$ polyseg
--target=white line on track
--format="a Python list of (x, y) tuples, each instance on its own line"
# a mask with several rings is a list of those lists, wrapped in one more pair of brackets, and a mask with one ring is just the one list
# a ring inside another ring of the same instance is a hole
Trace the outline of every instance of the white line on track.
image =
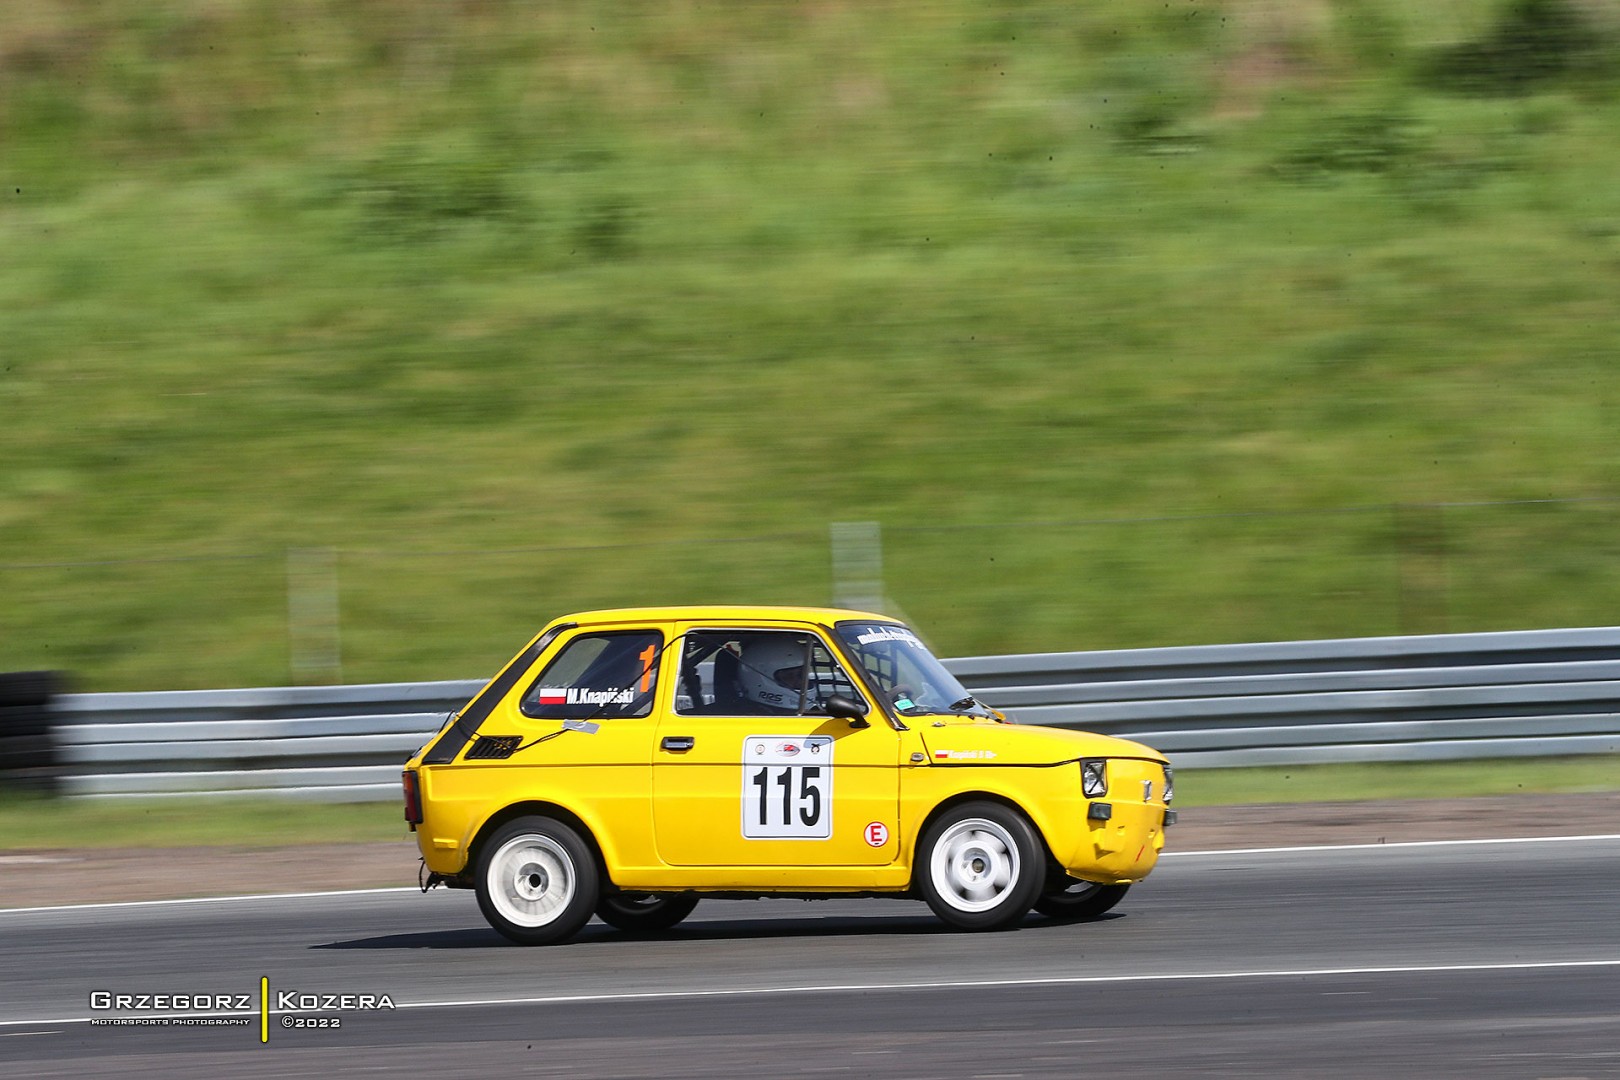
[(701, 990), (588, 994), (502, 999), (464, 1000), (400, 1003), (400, 1009), (414, 1009), (482, 1006), (623, 1002), (720, 997), (742, 997), (814, 993), (986, 989), (1078, 985), (1149, 983), (1235, 979), (1258, 979), (1399, 974), (1432, 974), (1620, 967), (1620, 958), (1596, 960), (1444, 965), (1168, 973), (1100, 976), (1037, 977), (1025, 979), (957, 980), (904, 983), (877, 983), (791, 986)]
[[(468, 999), (397, 1003), (398, 1010), (666, 1001), (777, 996), (825, 993), (855, 993), (1017, 988), (1047, 986), (1130, 984), (1253, 979), (1313, 978), (1389, 975), (1459, 974), (1490, 972), (1620, 968), (1620, 957), (1596, 960), (1359, 967), (1176, 973), (1010, 979), (804, 985)], [(34, 1027), (89, 1023), (106, 1017), (81, 1016), (30, 1020), (0, 1020), (0, 1027)], [(169, 1019), (247, 1016), (241, 1012), (156, 1013)], [(280, 1015), (290, 1010), (270, 1009), (270, 1015)]]
[(414, 886), (376, 888), (276, 894), (253, 894), (154, 900), (86, 903), (0, 909), (0, 916), (28, 913), (70, 911), (136, 907), (252, 901), (271, 901), (361, 895), (373, 895), (394, 893), (421, 892)]
[(1170, 851), (1161, 853), (1161, 858), (1205, 856), (1324, 852), (1418, 848), (1476, 846), (1565, 842), (1591, 842), (1620, 840), (1620, 834), (1592, 834), (1590, 835), (1415, 841), (1405, 841), (1390, 843), (1372, 843), (1253, 848), (1213, 849), (1190, 851)]
[[(1162, 853), (1160, 858), (1327, 852), (1517, 844), (1602, 842), (1620, 840), (1620, 834), (1591, 834), (1585, 835), (1425, 841), (1257, 848), (1213, 849), (1193, 851), (1171, 851)], [(16, 914), (154, 906), (299, 899), (420, 892), (416, 886), (374, 888), (275, 894), (252, 894), (155, 900), (86, 903), (0, 909), (0, 917)]]

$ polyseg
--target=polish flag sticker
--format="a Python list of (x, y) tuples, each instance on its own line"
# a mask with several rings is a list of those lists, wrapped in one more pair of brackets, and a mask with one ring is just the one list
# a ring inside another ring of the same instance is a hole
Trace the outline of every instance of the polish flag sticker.
[(566, 688), (541, 688), (537, 702), (542, 706), (558, 706), (567, 704), (567, 695)]

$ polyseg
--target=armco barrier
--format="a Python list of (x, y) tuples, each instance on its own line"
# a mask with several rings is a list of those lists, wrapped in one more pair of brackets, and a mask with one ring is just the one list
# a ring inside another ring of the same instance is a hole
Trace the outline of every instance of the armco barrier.
[[(1620, 753), (1620, 627), (1412, 637), (1400, 637), (961, 658), (945, 662), (970, 690), (1017, 721), (1100, 731), (1139, 739), (1170, 754), (1178, 767), (1456, 759), (1513, 756)], [(333, 801), (396, 798), (400, 764), (483, 685), (477, 681), (335, 687), (70, 695), (58, 699), (65, 791), (80, 796), (110, 796), (212, 793), (279, 794)]]
[(59, 700), (63, 725), (57, 730), (65, 769), (61, 788), (70, 795), (95, 796), (226, 794), (285, 795), (328, 801), (363, 801), (393, 798), (398, 794), (400, 765), (439, 728), (448, 713), (463, 706), (484, 683), (471, 680), (427, 683), (69, 695)]
[(1170, 754), (1181, 768), (1363, 761), (1405, 761), (1620, 752), (1620, 627), (1353, 639), (974, 658), (951, 662), (952, 671), (979, 696), (1022, 722), (1088, 729), (1136, 738)]

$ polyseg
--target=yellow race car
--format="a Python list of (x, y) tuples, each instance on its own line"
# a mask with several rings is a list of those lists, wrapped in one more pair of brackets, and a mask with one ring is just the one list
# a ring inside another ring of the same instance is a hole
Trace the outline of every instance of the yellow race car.
[(576, 933), (594, 914), (619, 929), (651, 931), (676, 925), (703, 898), (897, 896), (923, 899), (943, 922), (965, 930), (1004, 929), (1034, 910), (1061, 919), (1106, 912), (1154, 868), (1172, 813), (1172, 774), (1165, 756), (1139, 743), (1091, 733), (1013, 724), (965, 690), (907, 626), (883, 615), (832, 609), (761, 607), (672, 607), (583, 612), (550, 623), (407, 763), (404, 773), (405, 812), (422, 850), (424, 886), (472, 887), (491, 926), (524, 945), (558, 942)]

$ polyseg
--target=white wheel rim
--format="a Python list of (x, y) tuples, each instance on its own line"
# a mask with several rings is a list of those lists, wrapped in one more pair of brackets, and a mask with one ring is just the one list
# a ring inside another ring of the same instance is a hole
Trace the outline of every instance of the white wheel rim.
[(530, 928), (542, 927), (557, 919), (574, 896), (577, 879), (573, 862), (564, 848), (551, 837), (535, 834), (513, 837), (500, 847), (492, 858), (487, 872), (490, 897), (496, 910), (511, 924)]
[(984, 912), (1003, 902), (1019, 880), (1020, 862), (1017, 845), (1008, 831), (996, 822), (974, 818), (957, 822), (948, 827), (935, 843), (930, 856), (930, 872), (935, 891), (950, 907), (963, 912)]

